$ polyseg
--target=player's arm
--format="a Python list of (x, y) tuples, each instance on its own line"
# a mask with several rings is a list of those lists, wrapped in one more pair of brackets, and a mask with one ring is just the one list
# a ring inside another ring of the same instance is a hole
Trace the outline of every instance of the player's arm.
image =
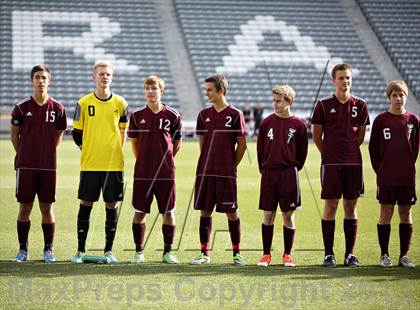
[(380, 136), (379, 138), (380, 131), (377, 118), (375, 120), (372, 126), (370, 138), (368, 148), (372, 167), (376, 174), (378, 172), (378, 168), (380, 161), (380, 154), (379, 150), (380, 146)]
[(62, 140), (64, 132), (64, 130), (56, 130), (56, 134), (55, 141), (57, 147)]
[(182, 140), (178, 139), (180, 140), (175, 140), (173, 143), (173, 157), (175, 157), (179, 150), (181, 146)]
[(246, 142), (246, 138), (243, 136), (239, 137), (237, 137), (237, 144), (235, 152), (235, 159), (236, 167), (238, 166), (241, 161), (243, 157), (247, 147)]
[(20, 141), (19, 134), (20, 130), (20, 126), (11, 125), (11, 141), (16, 152), (18, 151)]
[(296, 145), (296, 157), (298, 164), (297, 169), (300, 171), (303, 167), (307, 157), (308, 149), (308, 145), (307, 132), (306, 125), (302, 124), (302, 129), (299, 131), (300, 133), (299, 137), (298, 142)]
[(127, 104), (124, 99), (124, 107), (122, 112), (120, 115), (119, 123), (120, 137), (120, 143), (123, 148), (124, 145), (126, 140), (128, 125), (128, 104)]
[(83, 139), (83, 131), (79, 129), (73, 128), (72, 135), (73, 139), (75, 143), (79, 148), (80, 150), (82, 149)]
[(138, 138), (136, 137), (134, 138), (130, 138), (131, 144), (131, 146), (132, 152), (135, 158), (137, 158), (138, 154), (137, 144)]
[(259, 133), (257, 137), (257, 155), (258, 165), (260, 173), (262, 172), (262, 167), (264, 152), (264, 145), (265, 129), (264, 125), (261, 125), (259, 129)]
[(121, 146), (123, 147), (125, 143), (126, 139), (127, 131), (127, 127), (122, 128), (121, 126), (120, 128), (120, 138)]
[(313, 124), (312, 127), (313, 141), (317, 147), (320, 153), (322, 154), (323, 146), (322, 136), (323, 132), (323, 127), (324, 126), (320, 125)]
[(204, 142), (204, 136), (202, 135), (200, 135), (198, 136), (199, 140), (198, 140), (199, 142), (200, 154), (203, 148)]
[(360, 146), (364, 141), (364, 139), (366, 131), (366, 126), (359, 126), (358, 129), (358, 145)]

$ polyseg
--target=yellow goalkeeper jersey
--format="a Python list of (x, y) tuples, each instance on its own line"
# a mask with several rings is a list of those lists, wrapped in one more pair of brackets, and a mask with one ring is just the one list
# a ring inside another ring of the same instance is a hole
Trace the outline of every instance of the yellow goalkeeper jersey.
[(124, 167), (124, 162), (120, 129), (125, 129), (128, 123), (127, 110), (127, 104), (124, 98), (114, 93), (106, 100), (102, 100), (96, 97), (94, 91), (80, 99), (77, 103), (73, 121), (73, 128), (78, 129), (83, 131), (83, 138), (81, 160), (81, 171), (123, 171)]

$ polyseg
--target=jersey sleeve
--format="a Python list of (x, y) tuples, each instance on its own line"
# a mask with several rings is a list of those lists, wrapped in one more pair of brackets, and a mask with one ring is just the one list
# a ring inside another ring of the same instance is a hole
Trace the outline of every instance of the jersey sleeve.
[(130, 117), (129, 128), (128, 133), (128, 137), (131, 138), (137, 138), (138, 136), (138, 128), (135, 117), (135, 113), (132, 113)]
[(198, 115), (197, 119), (196, 128), (196, 135), (204, 135), (204, 128), (205, 130), (204, 123), (202, 113), (201, 111)]
[(57, 131), (65, 130), (67, 127), (67, 118), (64, 106), (60, 105), (57, 112), (58, 116), (56, 120), (55, 125)]
[(23, 114), (19, 106), (17, 105), (16, 105), (13, 110), (11, 114), (11, 124), (15, 126), (20, 126), (23, 124), (24, 118)]
[(122, 128), (126, 128), (128, 124), (128, 106), (127, 102), (123, 99), (122, 99), (120, 108), (120, 112), (119, 127)]
[(419, 132), (420, 128), (420, 120), (418, 116), (416, 115), (414, 115), (415, 126), (415, 130), (414, 130), (412, 143), (413, 157), (413, 162), (415, 163), (418, 157), (419, 149), (419, 142), (420, 136)]
[(321, 101), (320, 102), (319, 100), (315, 106), (312, 116), (312, 124), (315, 125), (324, 125), (325, 123), (325, 113), (323, 105)]
[(243, 113), (239, 112), (238, 114), (239, 114), (237, 118), (235, 120), (232, 127), (233, 127), (233, 129), (237, 138), (240, 137), (245, 137), (246, 135), (246, 131), (244, 117)]
[(171, 136), (173, 141), (177, 140), (181, 140), (182, 136), (182, 121), (180, 115), (178, 114), (176, 118), (173, 126), (171, 132)]
[(297, 168), (300, 171), (303, 167), (305, 163), (307, 157), (308, 149), (308, 145), (307, 130), (306, 126), (303, 122), (300, 126), (298, 133), (297, 141), (296, 146), (296, 159), (298, 163)]
[(367, 106), (366, 102), (364, 102), (362, 108), (361, 107), (361, 112), (358, 120), (358, 124), (360, 127), (370, 125), (370, 120)]
[(369, 149), (370, 159), (373, 170), (374, 170), (376, 174), (378, 171), (380, 160), (380, 129), (379, 118), (377, 117), (374, 121), (372, 126), (371, 131), (370, 139), (368, 149)]
[(76, 105), (73, 118), (73, 127), (74, 129), (83, 130), (84, 124), (84, 111), (80, 102), (77, 102)]

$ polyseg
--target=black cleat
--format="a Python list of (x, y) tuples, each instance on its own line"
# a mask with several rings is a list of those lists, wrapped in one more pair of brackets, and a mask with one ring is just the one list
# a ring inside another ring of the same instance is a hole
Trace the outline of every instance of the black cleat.
[(344, 266), (354, 268), (356, 268), (360, 266), (360, 264), (357, 258), (357, 257), (352, 254), (349, 254), (344, 260)]
[(335, 255), (326, 255), (324, 259), (323, 265), (324, 267), (328, 267), (331, 268), (336, 267), (336, 260), (334, 256)]

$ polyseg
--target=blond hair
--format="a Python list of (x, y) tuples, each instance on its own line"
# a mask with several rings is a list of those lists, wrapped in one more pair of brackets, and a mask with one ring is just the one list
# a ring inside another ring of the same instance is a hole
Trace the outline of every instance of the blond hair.
[(108, 67), (112, 69), (113, 71), (113, 67), (112, 63), (106, 60), (98, 60), (100, 61), (96, 61), (93, 67), (93, 71), (95, 72), (95, 70), (99, 67)]
[(273, 95), (281, 95), (292, 102), (293, 102), (295, 97), (296, 93), (293, 88), (288, 85), (277, 85), (273, 87), (272, 92)]
[(387, 92), (387, 97), (390, 98), (392, 92), (395, 91), (399, 91), (403, 92), (407, 97), (408, 95), (408, 88), (406, 84), (403, 80), (395, 80), (388, 82), (387, 89), (386, 94)]
[(146, 78), (144, 82), (144, 88), (148, 85), (157, 85), (161, 91), (163, 91), (165, 87), (165, 83), (163, 79), (158, 76), (154, 75), (151, 75)]

